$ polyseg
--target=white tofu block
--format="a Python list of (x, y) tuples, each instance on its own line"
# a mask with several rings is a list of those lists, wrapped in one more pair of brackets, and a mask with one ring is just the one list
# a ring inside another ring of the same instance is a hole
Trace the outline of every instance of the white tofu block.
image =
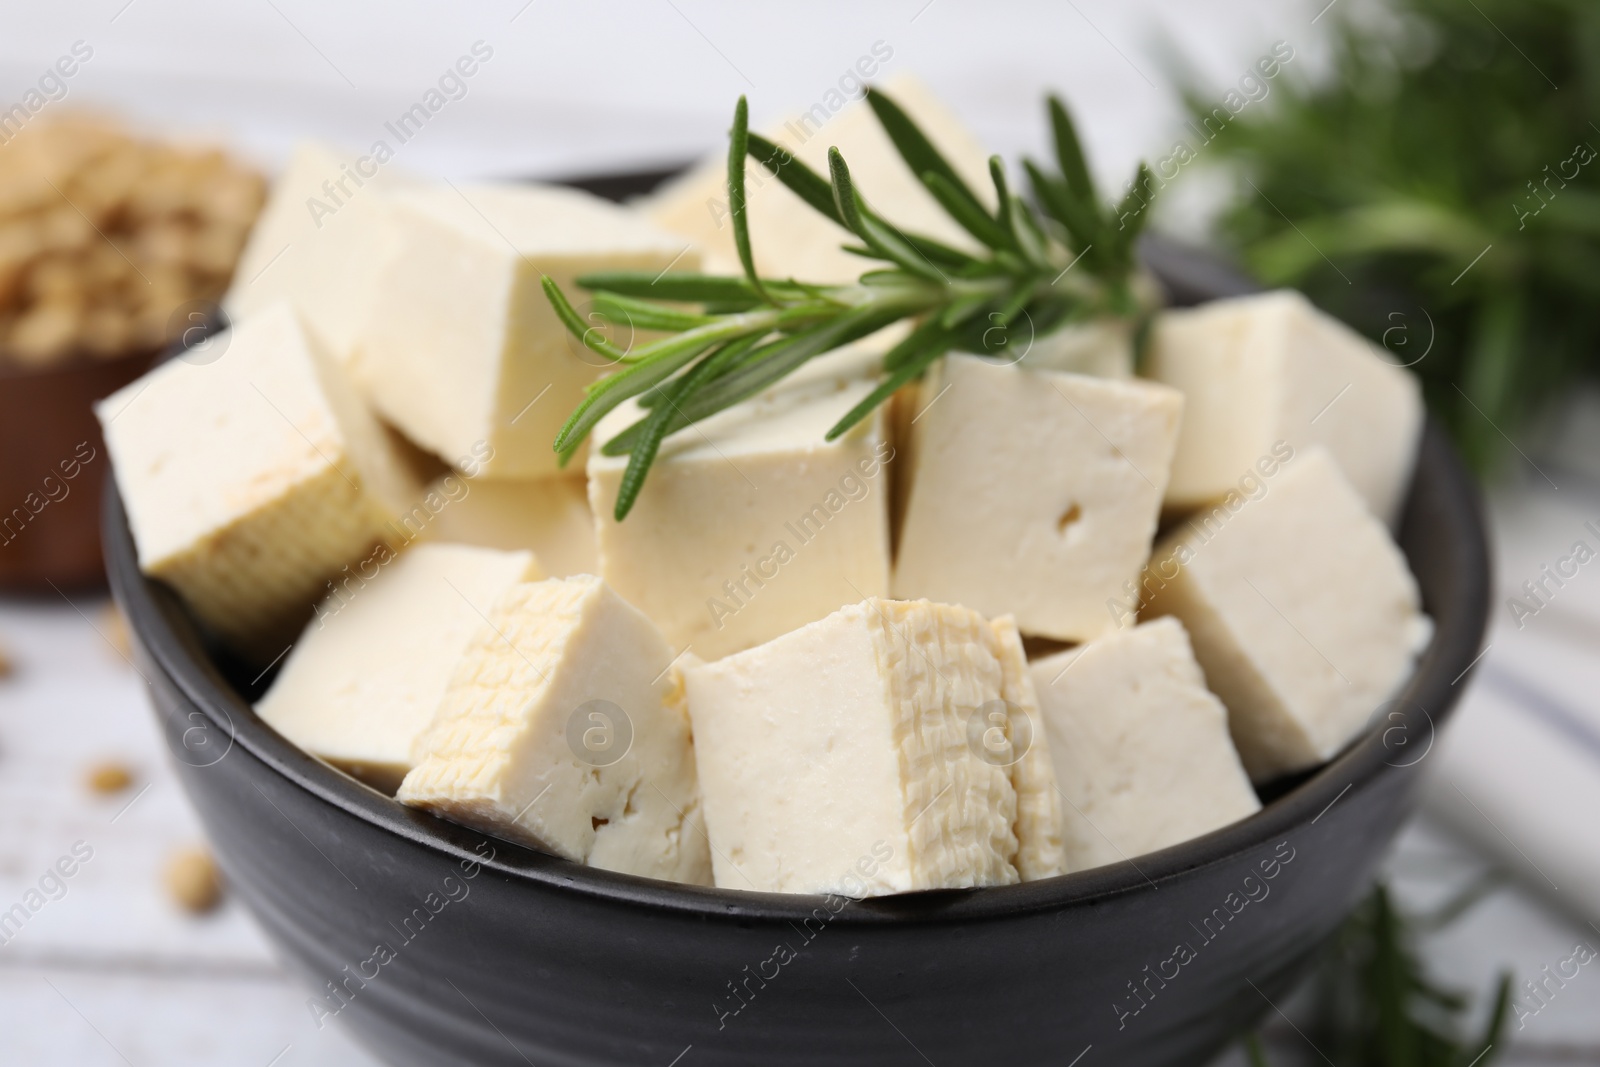
[(1135, 857), (1199, 836), (1253, 814), (1261, 808), (1230, 737), (1226, 708), (1206, 687), (1183, 626), (1174, 618), (1162, 618), (1039, 660), (1030, 667), (1043, 712), (1056, 781), (1069, 803), (1065, 809), (1066, 858), (1069, 870), (1083, 870)]
[(956, 606), (872, 599), (847, 607), (769, 643), (684, 672), (717, 887), (798, 893), (837, 893), (855, 897), (1017, 882), (1016, 795), (1008, 767), (981, 757), (982, 712), (1004, 699), (1004, 676), (994, 629), (978, 613)]
[(1065, 873), (1069, 870), (1064, 842), (1064, 818), (1048, 733), (1020, 634), (1012, 617), (992, 620), (996, 654), (1002, 669), (1002, 708), (989, 708), (1001, 714), (985, 716), (978, 750), (990, 759), (1008, 767), (1018, 803), (1014, 831), (1019, 849), (1013, 861), (1023, 882)]
[(278, 302), (289, 301), (331, 355), (347, 366), (376, 299), (380, 278), (398, 244), (389, 220), (386, 192), (406, 184), (369, 157), (350, 157), (312, 141), (297, 145), (286, 169), (278, 176), (243, 251), (222, 306), (234, 322), (249, 318)]
[(1325, 450), (1302, 451), (1268, 483), (1264, 494), (1204, 523), (1186, 522), (1157, 546), (1143, 586), (1151, 597), (1146, 615), (1175, 615), (1184, 623), (1208, 683), (1229, 710), (1230, 730), (1247, 771), (1256, 782), (1326, 762), (1351, 740), (1408, 678), (1417, 654), (1431, 636), (1431, 622), (1421, 614), (1418, 589), (1400, 551)]
[(866, 597), (886, 595), (889, 587), (888, 480), (884, 467), (892, 457), (881, 409), (835, 442), (824, 441), (825, 432), (873, 388), (873, 381), (858, 377), (859, 361), (848, 350), (808, 365), (774, 389), (675, 434), (664, 443), (630, 514), (620, 523), (614, 519), (615, 500), (628, 457), (604, 457), (598, 447), (640, 417), (639, 407), (625, 404), (600, 423), (588, 464), (590, 505), (595, 516), (602, 575), (622, 596), (652, 617), (675, 648), (709, 660), (762, 643)]
[(414, 744), (434, 719), (452, 674), (498, 597), (513, 585), (544, 577), (533, 554), (450, 544), (428, 544), (375, 561), (370, 576), (359, 572), (346, 576), (318, 608), (266, 695), (255, 706), (260, 718), (305, 751), (392, 793), (414, 764)]
[(557, 473), (553, 439), (589, 384), (611, 366), (568, 334), (541, 289), (541, 278), (551, 276), (578, 306), (584, 301), (573, 280), (584, 273), (605, 269), (694, 270), (699, 256), (685, 241), (655, 228), (634, 212), (573, 189), (522, 185), (412, 189), (394, 195), (392, 216), (399, 247), (384, 273), (380, 293), (356, 354), (356, 377), (378, 409), (417, 443), (451, 462), (489, 450), (478, 474), (499, 478), (537, 478)]
[(1125, 379), (1134, 377), (1133, 325), (1128, 320), (1107, 318), (1062, 327), (1041, 336), (1033, 334), (1030, 324), (1024, 319), (1008, 329), (1007, 346), (998, 356), (1001, 362), (1015, 362), (1030, 369), (1064, 371), (1106, 378)]
[(555, 577), (600, 573), (594, 523), (583, 476), (560, 476), (543, 479), (470, 479), (447, 473), (429, 487), (445, 502), (427, 526), (424, 539), (475, 545), (506, 550), (532, 549), (547, 575)]
[(672, 653), (652, 624), (595, 577), (582, 576), (516, 585), (501, 596), (471, 640), (450, 681), (436, 719), (416, 748), (417, 766), (404, 778), (397, 799), (447, 818), (593, 866), (648, 877), (708, 885), (710, 873), (687, 716), (671, 667)]
[[(841, 94), (832, 108), (823, 104), (761, 132), (819, 174), (828, 175), (828, 148), (838, 146), (848, 165), (855, 185), (870, 204), (898, 227), (930, 236), (960, 248), (975, 249), (975, 241), (945, 212), (901, 158), (863, 98), (846, 103)], [(842, 245), (853, 242), (849, 234), (799, 199), (759, 164), (746, 161), (746, 198), (755, 262), (762, 275), (821, 283), (853, 283), (872, 264), (840, 250)], [(727, 152), (724, 146), (699, 166), (643, 201), (639, 207), (657, 224), (694, 242), (726, 263), (738, 264), (726, 192)], [(987, 204), (993, 203), (993, 188), (988, 171), (989, 154), (919, 80), (903, 75), (886, 81), (884, 91), (919, 124), (971, 189)]]
[(915, 423), (911, 482), (892, 584), (894, 596), (964, 604), (991, 616), (1013, 614), (1022, 632), (1067, 641), (1089, 640), (1116, 627), (1105, 603), (1135, 577), (1149, 553), (1182, 409), (1181, 395), (1161, 385), (1010, 366), (959, 353), (942, 359), (919, 389), (922, 412)]
[(298, 633), (332, 577), (398, 536), (393, 521), (419, 490), (397, 444), (359, 399), (335, 362), (321, 351), (287, 304), (277, 304), (212, 342), (222, 354), (205, 364), (172, 359), (96, 405), (144, 572), (173, 585), (200, 619), (247, 658), (275, 659)]
[(1416, 378), (1382, 354), (1372, 343), (1289, 289), (1159, 313), (1143, 374), (1181, 390), (1187, 402), (1166, 503), (1174, 510), (1186, 510), (1222, 497), (1239, 485), (1280, 440), (1295, 448), (1325, 446), (1374, 513), (1392, 526), (1397, 520), (1411, 477), (1425, 412)]

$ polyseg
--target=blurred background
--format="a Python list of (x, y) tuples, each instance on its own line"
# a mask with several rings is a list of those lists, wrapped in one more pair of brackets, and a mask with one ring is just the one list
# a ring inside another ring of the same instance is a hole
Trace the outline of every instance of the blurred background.
[(6, 10), (0, 45), (0, 816), (0, 910), (34, 892), (48, 901), (21, 930), (0, 929), (0, 1063), (304, 1065), (372, 1063), (336, 1021), (320, 1030), (251, 923), (219, 884), (145, 708), (145, 689), (99, 581), (92, 520), (105, 463), (86, 404), (134, 377), (221, 292), (271, 176), (303, 137), (364, 152), (465, 53), (483, 60), (464, 90), (396, 151), (398, 167), (453, 178), (566, 178), (677, 167), (719, 149), (734, 98), (748, 93), (756, 127), (821, 101), (860, 56), (888, 50), (883, 73), (920, 76), (991, 149), (1011, 159), (1046, 149), (1041, 95), (1057, 90), (1072, 104), (1103, 188), (1114, 188), (1145, 158), (1165, 181), (1155, 229), (1228, 256), (1269, 284), (1294, 285), (1371, 336), (1423, 378), (1431, 403), (1485, 479), (1499, 568), (1488, 645), (1447, 733), (1415, 742), (1430, 774), (1426, 804), (1387, 863), (1388, 896), (1371, 900), (1332, 949), (1325, 970), (1226, 1062), (1466, 1065), (1504, 987), (1504, 1026), (1482, 1064), (1600, 1063), (1600, 809), (1600, 477), (1600, 395), (1594, 384), (1600, 281), (1600, 4), (1575, 0), (1297, 0), (811, 3), (780, 8), (689, 0), (588, 4), (517, 0), (472, 5), (111, 0)]

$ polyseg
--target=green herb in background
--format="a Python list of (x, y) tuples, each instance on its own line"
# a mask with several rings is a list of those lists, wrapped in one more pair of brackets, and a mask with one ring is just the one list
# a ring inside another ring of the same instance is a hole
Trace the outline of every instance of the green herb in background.
[[(1500, 1035), (1508, 1014), (1511, 978), (1501, 976), (1482, 1034), (1466, 1037), (1464, 1017), (1471, 1007), (1467, 997), (1435, 985), (1426, 975), (1414, 944), (1419, 934), (1449, 924), (1498, 883), (1498, 877), (1473, 885), (1430, 917), (1408, 918), (1395, 907), (1385, 886), (1379, 885), (1351, 915), (1325, 949), (1312, 983), (1314, 998), (1312, 1021), (1305, 1034), (1318, 1053), (1337, 1067), (1487, 1067), (1500, 1055)], [(1256, 1036), (1245, 1041), (1251, 1067), (1266, 1067), (1268, 1061)]]
[[(1150, 174), (1142, 165), (1125, 198), (1112, 208), (1101, 205), (1071, 120), (1058, 99), (1048, 103), (1059, 172), (1025, 164), (1039, 209), (1012, 192), (998, 156), (989, 160), (996, 210), (988, 209), (903, 110), (880, 91), (870, 90), (866, 99), (902, 158), (951, 217), (983, 247), (971, 253), (893, 226), (855, 188), (845, 159), (830, 149), (828, 178), (815, 173), (779, 146), (747, 130), (747, 103), (741, 97), (735, 112), (728, 159), (728, 203), (744, 277), (716, 277), (690, 273), (610, 272), (579, 277), (578, 284), (595, 292), (591, 307), (609, 323), (670, 334), (635, 350), (623, 352), (579, 317), (555, 282), (545, 279), (545, 293), (573, 335), (620, 368), (593, 384), (553, 444), (565, 463), (605, 414), (636, 395), (647, 413), (600, 448), (606, 455), (630, 455), (614, 510), (619, 522), (631, 509), (664, 437), (765, 390), (814, 358), (904, 319), (916, 324), (907, 337), (884, 355), (880, 384), (828, 432), (827, 439), (839, 437), (950, 350), (995, 354), (1005, 345), (1005, 327), (1025, 313), (1037, 336), (1095, 316), (1137, 316), (1143, 311), (1133, 293), (1134, 243), (1149, 214)], [(745, 160), (747, 153), (820, 214), (838, 224), (847, 250), (885, 266), (865, 269), (855, 284), (818, 286), (791, 279), (760, 278), (755, 271), (746, 209)]]
[[(1238, 166), (1249, 182), (1222, 221), (1221, 232), (1261, 281), (1303, 289), (1319, 305), (1384, 341), (1402, 362), (1418, 358), (1435, 332), (1430, 353), (1415, 365), (1433, 406), (1480, 470), (1506, 451), (1507, 440), (1565, 386), (1600, 366), (1600, 163), (1600, 126), (1600, 4), (1585, 0), (1396, 0), (1365, 22), (1347, 16), (1333, 29), (1334, 68), (1314, 86), (1279, 80), (1270, 105), (1229, 121), (1203, 153)], [(1197, 122), (1209, 116), (1217, 102), (1195, 88), (1185, 98)]]

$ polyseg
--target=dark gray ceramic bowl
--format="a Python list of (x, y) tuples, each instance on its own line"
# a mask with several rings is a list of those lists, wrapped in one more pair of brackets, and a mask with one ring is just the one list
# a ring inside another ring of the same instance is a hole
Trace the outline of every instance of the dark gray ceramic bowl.
[[(1284, 994), (1369, 882), (1376, 863), (1411, 808), (1427, 753), (1480, 647), (1489, 590), (1484, 526), (1474, 484), (1436, 424), (1428, 425), (1400, 539), (1438, 629), (1412, 680), (1366, 735), (1324, 769), (1278, 787), (1261, 813), (1228, 828), (1133, 861), (1026, 885), (850, 902), (834, 913), (823, 898), (691, 888), (580, 867), (410, 810), (298, 751), (255, 717), (248, 701), (259, 689), (212, 658), (175, 595), (140, 576), (120, 500), (108, 484), (104, 538), (112, 587), (128, 618), (164, 733), (230, 882), (305, 982), (310, 1012), (330, 1025), (346, 1025), (393, 1064), (613, 1065), (1071, 1065), (1200, 1065)], [(1238, 291), (1245, 285), (1206, 259), (1152, 244), (1146, 257), (1181, 302)]]

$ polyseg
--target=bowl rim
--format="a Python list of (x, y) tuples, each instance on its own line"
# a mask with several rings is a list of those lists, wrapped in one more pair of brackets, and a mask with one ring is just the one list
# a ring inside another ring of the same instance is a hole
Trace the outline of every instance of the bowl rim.
[[(220, 764), (237, 744), (283, 779), (351, 817), (452, 860), (475, 864), (548, 891), (573, 893), (595, 902), (735, 921), (799, 922), (840, 895), (791, 894), (686, 885), (589, 867), (407, 807), (297, 748), (262, 721), (206, 652), (195, 624), (172, 590), (142, 574), (115, 476), (105, 481), (102, 534), (109, 582), (144, 659), (229, 739)], [(1319, 818), (1352, 788), (1394, 769), (1415, 769), (1416, 762), (1394, 764), (1382, 739), (1387, 731), (1370, 725), (1339, 754), (1247, 818), (1166, 848), (1099, 867), (1030, 882), (962, 890), (934, 890), (861, 899), (832, 913), (831, 921), (875, 926), (1000, 920), (1094, 903), (1118, 895), (1155, 888), (1190, 871), (1231, 863), (1284, 839), (1293, 830)], [(1420, 436), (1413, 493), (1422, 478), (1441, 483), (1433, 491), (1450, 512), (1437, 523), (1455, 539), (1455, 552), (1468, 564), (1456, 578), (1462, 609), (1433, 618), (1434, 632), (1405, 685), (1380, 707), (1404, 705), (1407, 729), (1427, 730), (1430, 742), (1462, 691), (1458, 684), (1477, 666), (1488, 617), (1490, 573), (1486, 523), (1478, 486), (1436, 419), (1428, 415)]]

